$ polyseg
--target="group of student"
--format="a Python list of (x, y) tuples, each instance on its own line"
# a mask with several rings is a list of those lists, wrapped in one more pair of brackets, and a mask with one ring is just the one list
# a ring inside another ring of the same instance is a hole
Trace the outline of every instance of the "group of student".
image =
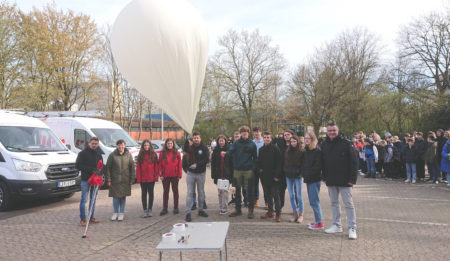
[(440, 129), (435, 132), (430, 130), (426, 136), (421, 132), (405, 133), (403, 141), (387, 132), (383, 140), (377, 133), (373, 132), (366, 136), (363, 132), (355, 133), (352, 139), (353, 144), (359, 159), (361, 172), (368, 178), (375, 178), (377, 173), (388, 179), (392, 179), (403, 178), (407, 184), (410, 182), (414, 184), (418, 181), (425, 181), (426, 169), (428, 172), (428, 182), (437, 184), (449, 179), (450, 173), (450, 130), (445, 131)]
[[(325, 231), (329, 233), (342, 232), (339, 201), (340, 194), (345, 206), (350, 239), (356, 239), (356, 216), (351, 194), (352, 185), (356, 183), (357, 161), (351, 142), (343, 137), (335, 123), (330, 123), (327, 129), (327, 137), (319, 149), (318, 140), (313, 132), (309, 132), (302, 138), (297, 137), (290, 129), (283, 132), (283, 139), (272, 140), (272, 134), (257, 127), (253, 129), (254, 140), (250, 138), (250, 129), (246, 126), (240, 127), (231, 143), (224, 135), (217, 136), (217, 142), (211, 154), (207, 146), (201, 142), (200, 133), (195, 132), (187, 140), (183, 147), (183, 155), (175, 148), (173, 139), (167, 139), (161, 152), (157, 154), (148, 140), (143, 141), (135, 164), (122, 139), (117, 142), (117, 149), (109, 156), (106, 167), (106, 178), (109, 188), (109, 196), (113, 198), (113, 213), (111, 220), (123, 220), (126, 199), (131, 193), (131, 186), (135, 178), (140, 183), (142, 195), (143, 217), (152, 216), (155, 183), (161, 178), (164, 190), (162, 215), (167, 215), (170, 187), (172, 187), (174, 204), (173, 213), (179, 214), (178, 202), (179, 200), (178, 183), (182, 176), (182, 169), (186, 174), (187, 188), (185, 218), (187, 222), (192, 221), (191, 211), (196, 201), (199, 216), (208, 217), (206, 211), (205, 194), (206, 166), (211, 161), (211, 177), (217, 186), (220, 210), (219, 214), (224, 215), (228, 213), (228, 201), (230, 192), (234, 197), (234, 210), (228, 215), (231, 217), (242, 216), (242, 203), (248, 206), (247, 218), (254, 219), (254, 209), (259, 197), (259, 182), (261, 182), (267, 210), (260, 218), (265, 219), (274, 218), (276, 222), (281, 222), (281, 213), (284, 206), (285, 192), (287, 188), (292, 209), (291, 222), (303, 223), (303, 210), (302, 183), (306, 183), (308, 199), (316, 220), (308, 224), (308, 229), (323, 229), (324, 225), (319, 197), (321, 182), (325, 181), (328, 187), (333, 215), (333, 225)], [(78, 155), (77, 166), (82, 171), (82, 195), (80, 203), (80, 216), (82, 225), (86, 224), (85, 206), (89, 188), (85, 183), (91, 173), (95, 171), (94, 162), (98, 157), (98, 140), (92, 137), (87, 148)], [(246, 187), (247, 199), (242, 200), (241, 193)], [(90, 222), (97, 223), (93, 208)]]

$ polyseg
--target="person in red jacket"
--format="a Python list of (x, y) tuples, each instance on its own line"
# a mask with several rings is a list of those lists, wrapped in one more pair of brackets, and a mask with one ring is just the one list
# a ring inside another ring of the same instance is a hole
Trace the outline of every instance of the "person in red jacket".
[[(141, 184), (142, 203), (144, 212), (142, 217), (146, 218), (152, 216), (152, 211), (154, 196), (154, 184), (158, 181), (159, 169), (158, 158), (156, 154), (150, 141), (146, 139), (142, 144), (138, 155), (136, 167), (136, 174), (137, 182)], [(148, 202), (147, 199), (147, 194), (148, 196)]]
[(164, 190), (163, 199), (163, 209), (160, 213), (161, 216), (167, 214), (170, 185), (172, 183), (172, 188), (174, 200), (174, 207), (173, 214), (179, 214), (178, 203), (179, 196), (178, 189), (178, 182), (182, 175), (182, 165), (181, 156), (177, 149), (174, 146), (174, 142), (172, 138), (168, 138), (165, 142), (160, 158), (159, 162), (160, 170), (160, 174), (163, 185)]

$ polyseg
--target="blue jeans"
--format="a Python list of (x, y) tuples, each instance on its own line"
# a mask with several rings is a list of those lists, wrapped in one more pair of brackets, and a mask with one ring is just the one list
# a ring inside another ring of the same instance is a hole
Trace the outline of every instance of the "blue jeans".
[(407, 181), (408, 180), (414, 180), (415, 182), (416, 178), (416, 163), (408, 163), (407, 161), (406, 166)]
[(307, 185), (307, 190), (309, 202), (313, 210), (315, 219), (315, 223), (319, 223), (323, 221), (322, 213), (320, 203), (319, 195), (320, 191), (321, 181), (320, 181), (308, 184)]
[(125, 210), (126, 201), (126, 197), (119, 198), (117, 197), (113, 197), (113, 205), (114, 213), (121, 213), (123, 214)]
[(375, 177), (376, 173), (375, 163), (375, 159), (369, 159), (371, 158), (367, 159), (366, 160), (367, 167), (368, 171), (368, 175), (371, 176)]
[(91, 207), (92, 209), (91, 218), (94, 218), (95, 204), (95, 200), (93, 196), (94, 188), (95, 187), (91, 187), (87, 181), (81, 181), (81, 198), (79, 207), (80, 213), (80, 219), (86, 221), (86, 205), (88, 194), (90, 194), (89, 199), (90, 197), (89, 204), (89, 210), (87, 211), (91, 211)]
[(430, 180), (431, 180), (435, 181), (439, 179), (440, 175), (439, 167), (438, 167), (437, 163), (427, 163), (428, 173), (429, 171)]
[[(303, 212), (303, 207), (302, 188), (303, 178), (286, 178), (286, 181), (288, 189), (291, 204), (293, 211), (299, 212)], [(297, 207), (297, 203), (298, 201), (298, 205)], [(295, 186), (295, 191), (294, 189)]]

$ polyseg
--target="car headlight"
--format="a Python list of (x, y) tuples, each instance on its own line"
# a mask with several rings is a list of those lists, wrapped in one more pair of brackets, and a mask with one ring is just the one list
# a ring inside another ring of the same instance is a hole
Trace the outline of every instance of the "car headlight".
[(24, 161), (16, 159), (13, 159), (13, 162), (17, 171), (30, 172), (37, 172), (41, 170), (42, 165), (39, 163)]

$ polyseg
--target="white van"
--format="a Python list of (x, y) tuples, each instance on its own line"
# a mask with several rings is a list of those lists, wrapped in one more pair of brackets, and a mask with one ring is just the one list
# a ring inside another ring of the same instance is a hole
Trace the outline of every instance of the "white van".
[(66, 145), (71, 150), (76, 153), (82, 151), (87, 145), (90, 138), (94, 136), (99, 139), (99, 146), (102, 151), (103, 162), (107, 164), (107, 158), (116, 148), (116, 142), (120, 139), (125, 140), (127, 148), (135, 160), (136, 160), (140, 147), (119, 125), (110, 121), (95, 118), (81, 117), (49, 117), (41, 119)]
[(12, 206), (15, 199), (24, 198), (37, 198), (57, 196), (66, 197), (70, 197), (75, 192), (80, 190), (81, 176), (79, 172), (75, 167), (76, 155), (65, 147), (55, 134), (41, 120), (7, 111), (0, 111), (0, 211), (5, 210)]

